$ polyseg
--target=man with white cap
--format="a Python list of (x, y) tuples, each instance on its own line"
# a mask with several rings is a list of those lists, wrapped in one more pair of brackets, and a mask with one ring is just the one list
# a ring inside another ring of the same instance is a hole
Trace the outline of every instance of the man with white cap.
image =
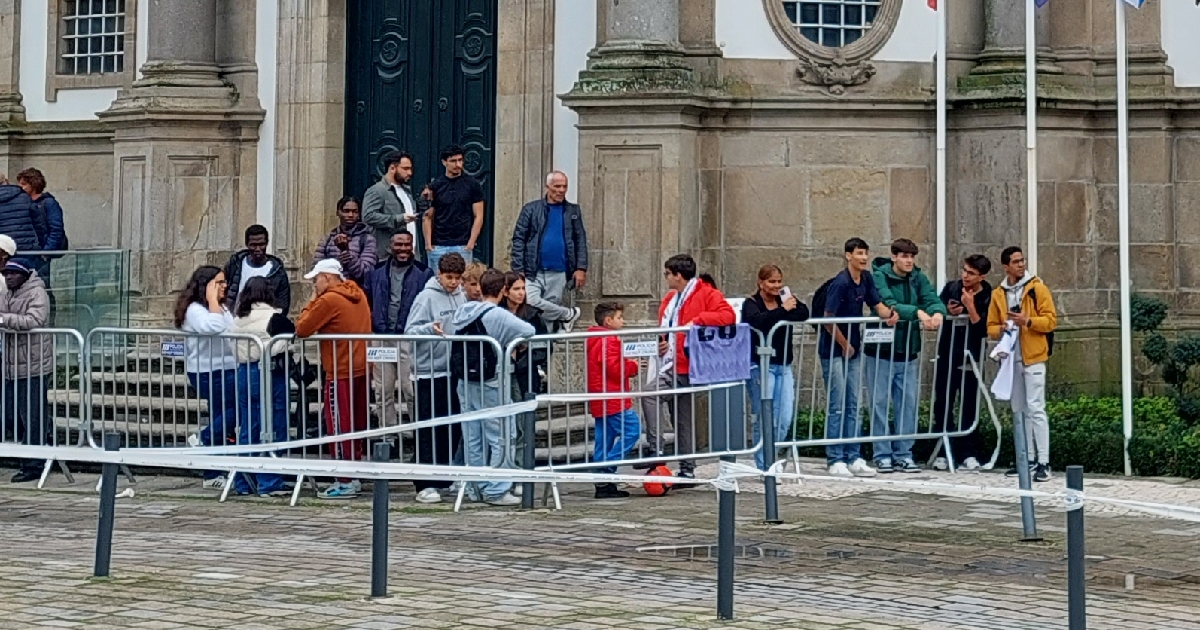
[[(367, 296), (358, 284), (345, 278), (340, 262), (335, 259), (322, 259), (303, 277), (314, 282), (315, 294), (296, 320), (296, 336), (302, 338), (314, 335), (370, 335), (372, 331), (372, 318)], [(320, 342), (321, 361), (325, 374), (325, 409), (326, 435), (338, 435), (367, 430), (369, 378), (366, 358), (367, 344), (366, 340), (325, 340)], [(353, 499), (361, 490), (361, 482), (347, 478), (340, 478), (318, 495), (325, 499)], [(330, 453), (336, 460), (363, 460), (366, 445), (362, 439), (330, 443)]]
[[(3, 404), (0, 412), (3, 422), (0, 426), (0, 439), (31, 445), (48, 445), (53, 443), (54, 424), (46, 399), (47, 388), (54, 376), (54, 341), (52, 336), (27, 333), (33, 329), (46, 326), (49, 318), (49, 298), (44, 284), (29, 261), (17, 258), (5, 261), (2, 271), (5, 291), (0, 297), (0, 327), (7, 331), (3, 336)], [(24, 459), (16, 475), (10, 480), (15, 484), (39, 479), (44, 465), (42, 460)], [(1, 258), (8, 259), (11, 238), (0, 235)]]

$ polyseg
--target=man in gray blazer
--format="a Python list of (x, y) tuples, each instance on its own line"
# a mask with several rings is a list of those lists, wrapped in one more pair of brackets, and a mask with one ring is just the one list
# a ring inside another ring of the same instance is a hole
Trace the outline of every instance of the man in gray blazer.
[[(393, 235), (400, 232), (409, 232), (416, 240), (418, 231), (413, 226), (429, 204), (420, 196), (413, 194), (409, 184), (413, 174), (413, 158), (407, 153), (396, 150), (385, 155), (384, 160), (386, 172), (383, 178), (363, 194), (362, 221), (373, 228), (376, 243), (390, 243)], [(418, 256), (423, 257), (423, 252), (418, 251)]]

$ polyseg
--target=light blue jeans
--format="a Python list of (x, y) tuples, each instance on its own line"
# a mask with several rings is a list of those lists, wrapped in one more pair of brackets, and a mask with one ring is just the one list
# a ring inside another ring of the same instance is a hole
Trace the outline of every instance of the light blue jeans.
[(430, 248), (427, 255), (427, 264), (434, 273), (438, 273), (438, 261), (447, 254), (452, 253), (459, 253), (469, 265), (473, 260), (473, 252), (461, 246), (443, 246)]
[[(917, 430), (917, 422), (919, 387), (918, 374), (918, 360), (902, 361), (892, 361), (866, 357), (865, 384), (871, 398), (871, 437), (895, 435), (914, 435)], [(913, 440), (876, 441), (873, 446), (874, 460), (890, 458), (894, 461), (912, 459)], [(894, 432), (889, 416), (889, 404), (895, 419)]]
[[(795, 420), (795, 379), (791, 366), (771, 364), (768, 369), (767, 387), (771, 394), (773, 414), (774, 438), (776, 444), (785, 441)], [(753, 440), (756, 445), (762, 438), (762, 402), (761, 397), (763, 389), (761, 368), (756, 366), (751, 369), (751, 377), (747, 383), (747, 389), (750, 400), (751, 413), (756, 417), (753, 426)], [(755, 454), (756, 465), (761, 470), (765, 470), (764, 457), (764, 447)]]
[[(825, 430), (825, 439), (854, 438), (861, 436), (861, 420), (859, 416), (859, 395), (861, 387), (862, 359), (857, 353), (849, 361), (843, 357), (821, 358), (822, 371), (827, 390), (827, 404)], [(860, 458), (861, 444), (857, 443), (826, 445), (827, 463), (831, 465), (840, 461), (849, 464)]]
[[(504, 468), (508, 466), (506, 459), (507, 450), (505, 431), (506, 425), (510, 425), (510, 418), (493, 418), (462, 423), (464, 464), (474, 467)], [(509, 393), (502, 391), (498, 382), (482, 383), (468, 383), (459, 381), (457, 391), (463, 413), (498, 407), (509, 403)], [(498, 499), (511, 490), (513, 483), (506, 481), (474, 482), (484, 500)]]

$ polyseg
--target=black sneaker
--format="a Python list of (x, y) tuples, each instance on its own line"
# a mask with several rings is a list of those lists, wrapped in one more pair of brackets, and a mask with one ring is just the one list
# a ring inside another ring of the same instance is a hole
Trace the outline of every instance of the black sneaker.
[(1051, 476), (1049, 466), (1045, 464), (1037, 464), (1033, 476), (1033, 481), (1038, 482), (1045, 482), (1050, 480)]
[[(1017, 468), (1015, 464), (1005, 472), (1005, 477), (1016, 477), (1019, 473)], [(1037, 466), (1036, 462), (1028, 462), (1028, 466), (1031, 473), (1037, 472), (1036, 471)]]
[(41, 477), (41, 469), (22, 469), (10, 479), (10, 483), (24, 483), (32, 481), (38, 481)]
[(596, 484), (594, 499), (604, 499), (627, 498), (630, 496), (630, 492), (619, 489), (616, 484), (610, 483), (606, 484)]

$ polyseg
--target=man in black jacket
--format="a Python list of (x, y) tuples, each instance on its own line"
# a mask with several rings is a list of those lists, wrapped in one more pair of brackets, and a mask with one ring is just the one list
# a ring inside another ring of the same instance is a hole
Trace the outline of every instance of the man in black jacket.
[[(972, 369), (965, 356), (968, 350), (979, 366), (984, 342), (987, 337), (987, 315), (993, 289), (985, 279), (991, 268), (991, 261), (985, 256), (977, 254), (965, 257), (959, 280), (947, 283), (941, 292), (940, 298), (954, 319), (940, 331), (933, 397), (934, 433), (941, 432), (944, 427), (951, 433), (972, 428), (978, 416), (980, 378)], [(974, 430), (970, 434), (950, 439), (953, 459), (965, 470), (977, 470), (980, 466), (978, 458), (982, 445), (979, 430)], [(933, 464), (936, 469), (945, 470), (949, 467), (946, 457), (938, 457)], [(957, 424), (954, 420), (956, 407), (959, 411)]]
[(513, 270), (524, 274), (526, 278), (527, 302), (531, 307), (539, 309), (548, 327), (557, 322), (568, 333), (581, 314), (578, 307), (567, 307), (562, 304), (563, 294), (570, 286), (580, 291), (586, 283), (588, 263), (588, 246), (580, 206), (567, 202), (568, 180), (566, 175), (558, 170), (547, 175), (545, 197), (526, 204), (521, 210), (513, 235), (511, 249), (511, 262)]
[(238, 295), (249, 279), (253, 277), (265, 277), (271, 282), (277, 301), (277, 305), (285, 315), (289, 312), (291, 303), (291, 293), (290, 282), (281, 259), (267, 253), (269, 241), (269, 233), (266, 227), (255, 224), (245, 230), (245, 249), (234, 254), (226, 265), (224, 271), (228, 284), (226, 301), (231, 311), (235, 309)]

